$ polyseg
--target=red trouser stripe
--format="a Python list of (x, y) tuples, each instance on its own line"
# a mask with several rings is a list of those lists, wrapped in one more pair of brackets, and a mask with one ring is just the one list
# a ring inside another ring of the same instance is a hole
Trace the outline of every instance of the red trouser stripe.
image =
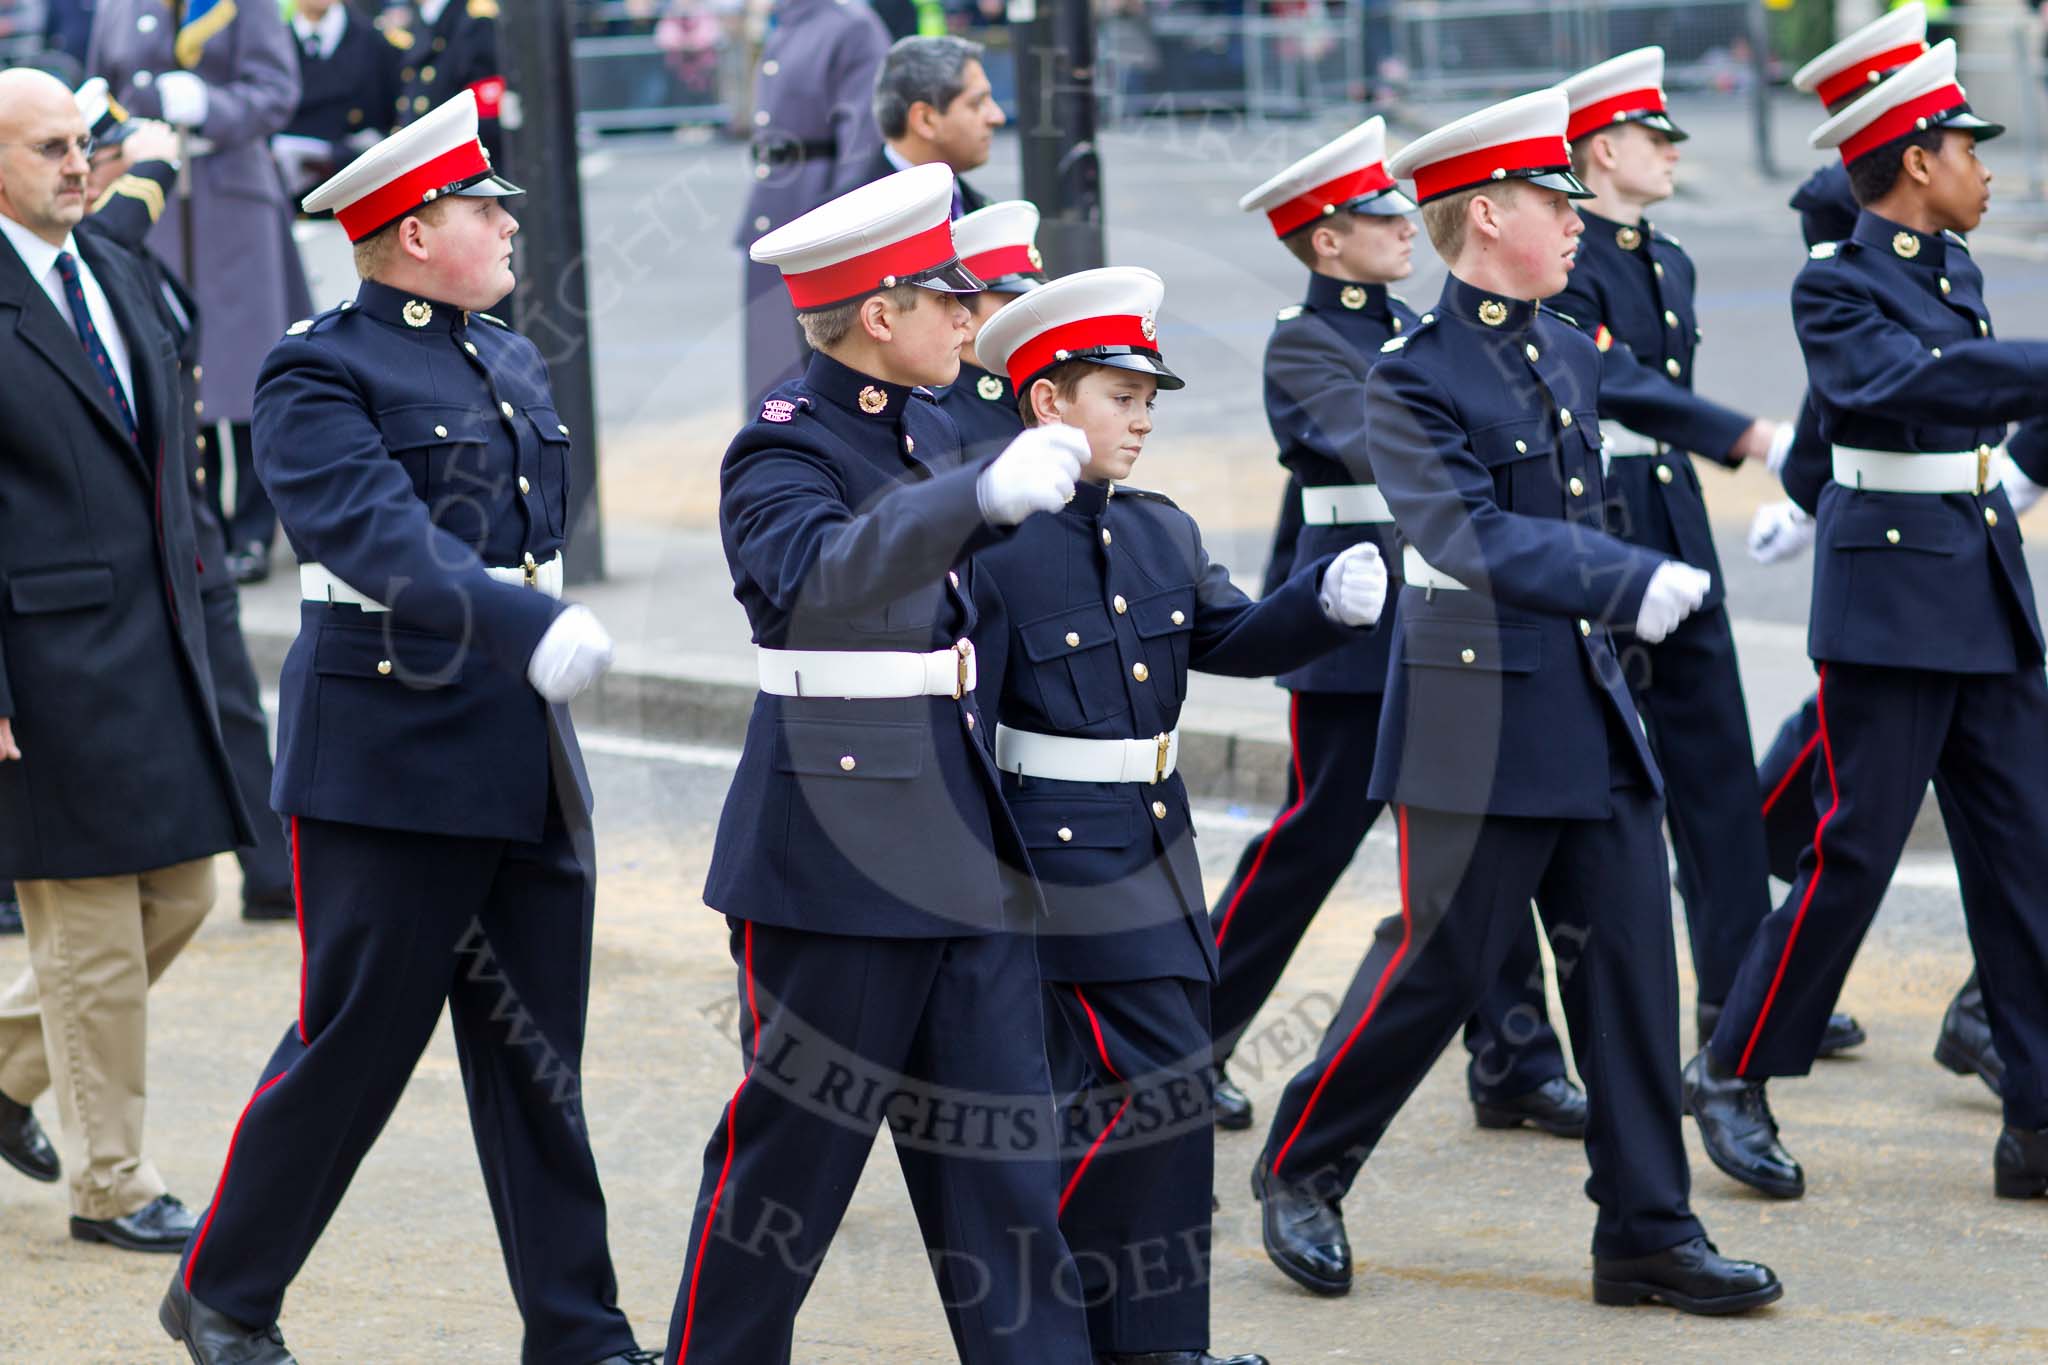
[(714, 1228), (717, 1210), (731, 1170), (735, 1141), (735, 1115), (738, 1102), (749, 1082), (754, 1065), (758, 1063), (761, 1031), (752, 966), (752, 921), (745, 921), (743, 957), (747, 1001), (753, 1029), (752, 1061), (728, 1104), (725, 1125), (726, 1149), (719, 1177), (706, 1213), (703, 1230), (692, 1269), (683, 1331), (674, 1365), (684, 1365), (688, 1355), (698, 1285), (708, 1244)]
[(1761, 814), (1767, 817), (1779, 800), (1811, 758), (1821, 740), (1818, 732), (1804, 746), (1778, 784), (1762, 803)]
[(1813, 871), (1786, 940), (1773, 978), (1737, 1068), (1737, 1075), (1746, 1074), (1787, 969), (1808, 909), (1812, 902), (1823, 873), (1822, 837), (1830, 821), (1840, 807), (1840, 793), (1833, 762), (1831, 740), (1828, 734), (1824, 703), (1825, 669), (1824, 664), (1820, 669), (1816, 695), (1819, 731), (1816, 737), (1821, 747), (1832, 798), (1831, 805), (1817, 823), (1813, 843), (1815, 859)]
[(1381, 972), (1364, 1011), (1324, 1070), (1294, 1126), (1272, 1161), (1270, 1173), (1278, 1175), (1291, 1147), (1305, 1127), (1325, 1088), (1352, 1046), (1370, 1022), (1410, 947), (1413, 925), (1410, 897), (1408, 817), (1406, 806), (1397, 808), (1399, 845), (1399, 883), (1402, 924), (1402, 941)]
[(1289, 723), (1291, 756), (1296, 793), (1296, 801), (1278, 815), (1263, 838), (1252, 863), (1226, 909), (1223, 918), (1216, 931), (1216, 944), (1220, 952), (1235, 913), (1257, 877), (1273, 842), (1280, 830), (1298, 813), (1306, 799), (1306, 789), (1301, 762), (1298, 729), (1299, 693), (1290, 693)]
[[(1127, 1096), (1111, 1120), (1087, 1151), (1068, 1181), (1059, 1200), (1058, 1213), (1062, 1215), (1077, 1186), (1102, 1145), (1106, 1141), (1129, 1107), (1131, 1099)], [(1073, 986), (1074, 992), (1089, 1020), (1098, 1054), (1105, 1069), (1112, 1079), (1120, 1083), (1122, 1078), (1110, 1060), (1099, 1021), (1079, 986)]]
[(287, 1073), (282, 1071), (258, 1088), (251, 1097), (238, 1119), (229, 1142), (221, 1173), (206, 1215), (195, 1236), (186, 1257), (183, 1279), (186, 1292), (191, 1293), (193, 1268), (202, 1250), (213, 1220), (222, 1199), (241, 1130), (255, 1103)]
[(302, 1044), (309, 1044), (306, 1017), (307, 958), (306, 954), (304, 897), (302, 880), (298, 816), (290, 817), (291, 858), (293, 891), (298, 934), (301, 951), (301, 973), (297, 1029)]

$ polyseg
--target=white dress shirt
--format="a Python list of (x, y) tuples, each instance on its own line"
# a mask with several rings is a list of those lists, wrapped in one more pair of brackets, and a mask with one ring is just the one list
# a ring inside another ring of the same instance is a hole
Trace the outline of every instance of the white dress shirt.
[(291, 26), (299, 47), (304, 51), (309, 42), (314, 43), (318, 58), (324, 60), (332, 57), (346, 29), (348, 20), (348, 5), (344, 2), (334, 4), (317, 23), (310, 23), (296, 13), (291, 17)]
[(72, 236), (68, 236), (62, 248), (51, 244), (22, 224), (0, 214), (0, 230), (32, 276), (43, 289), (66, 329), (76, 335), (76, 329), (57, 263), (60, 252), (68, 252), (75, 258), (89, 317), (113, 365), (131, 413), (136, 413), (130, 357), (126, 340), (107, 297)]

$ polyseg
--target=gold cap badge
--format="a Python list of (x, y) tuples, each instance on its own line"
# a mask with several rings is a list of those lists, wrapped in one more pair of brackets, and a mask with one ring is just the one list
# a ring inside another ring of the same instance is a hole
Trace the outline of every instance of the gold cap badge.
[(431, 322), (433, 315), (432, 307), (426, 302), (415, 299), (406, 303), (402, 311), (403, 319), (408, 326), (415, 328), (424, 328)]
[(1156, 339), (1156, 325), (1153, 317), (1147, 316), (1141, 319), (1141, 333), (1148, 342)]
[(1034, 244), (1027, 247), (1027, 257), (1033, 269), (1041, 271), (1044, 269), (1043, 258), (1038, 248)]
[(990, 374), (981, 377), (977, 382), (977, 392), (982, 399), (989, 401), (998, 401), (1003, 396), (1003, 383), (997, 376)]
[(1634, 251), (1640, 246), (1642, 239), (1642, 233), (1634, 226), (1623, 226), (1616, 231), (1616, 241), (1619, 247), (1626, 251)]
[(871, 385), (863, 387), (858, 396), (858, 402), (862, 411), (870, 415), (880, 414), (888, 406), (888, 396), (884, 391)]
[(1478, 309), (1478, 317), (1485, 325), (1498, 327), (1503, 324), (1508, 316), (1508, 310), (1505, 304), (1497, 300), (1488, 299), (1481, 303)]
[(1340, 294), (1340, 302), (1345, 308), (1355, 310), (1361, 309), (1365, 306), (1367, 299), (1367, 291), (1362, 287), (1356, 284), (1345, 285)]
[(1912, 233), (1900, 230), (1892, 239), (1892, 248), (1899, 257), (1911, 260), (1919, 254), (1920, 244), (1918, 237)]

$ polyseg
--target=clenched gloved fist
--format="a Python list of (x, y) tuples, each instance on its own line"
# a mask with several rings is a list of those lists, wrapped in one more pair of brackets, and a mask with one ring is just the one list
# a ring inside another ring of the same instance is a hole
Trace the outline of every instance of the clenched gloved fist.
[(1637, 637), (1651, 644), (1659, 643), (1702, 603), (1712, 583), (1711, 576), (1704, 571), (1677, 561), (1667, 561), (1656, 569), (1643, 598), (1634, 632)]
[(1377, 622), (1384, 606), (1388, 580), (1385, 564), (1375, 544), (1359, 543), (1342, 550), (1324, 572), (1319, 591), (1319, 602), (1326, 615), (1340, 624), (1353, 627), (1369, 626)]
[(590, 609), (579, 604), (568, 607), (552, 623), (535, 648), (527, 666), (527, 677), (532, 686), (550, 703), (566, 703), (598, 679), (612, 665), (614, 650), (612, 639)]
[(1060, 510), (1072, 496), (1080, 472), (1090, 453), (1085, 435), (1078, 429), (1059, 424), (1029, 428), (1017, 437), (978, 478), (976, 486), (977, 501), (984, 521), (997, 526), (1016, 525), (1035, 512)]
[(1753, 559), (1762, 564), (1772, 564), (1794, 557), (1811, 547), (1815, 537), (1815, 520), (1790, 500), (1764, 504), (1756, 511), (1748, 536), (1748, 548)]

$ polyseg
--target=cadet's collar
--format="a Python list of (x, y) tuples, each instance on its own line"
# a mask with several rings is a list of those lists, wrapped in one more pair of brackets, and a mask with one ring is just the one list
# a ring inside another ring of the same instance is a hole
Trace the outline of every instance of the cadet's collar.
[(1518, 336), (1530, 327), (1537, 313), (1537, 303), (1530, 301), (1513, 299), (1478, 289), (1452, 275), (1448, 275), (1435, 312), (1439, 318), (1454, 318), (1490, 334)]
[(1896, 257), (1914, 264), (1939, 269), (1945, 265), (1947, 240), (1940, 234), (1922, 234), (1864, 209), (1859, 216), (1850, 238), (1865, 249)]
[(910, 386), (889, 383), (857, 371), (821, 352), (813, 352), (805, 376), (806, 385), (817, 395), (851, 411), (873, 419), (895, 422), (916, 390)]
[(1607, 218), (1580, 207), (1579, 212), (1585, 226), (1584, 236), (1612, 242), (1625, 252), (1636, 253), (1653, 238), (1653, 229), (1646, 219), (1639, 218), (1635, 223), (1627, 223)]
[(1064, 510), (1069, 513), (1091, 519), (1104, 511), (1112, 495), (1113, 485), (1107, 482), (1096, 482), (1083, 479), (1076, 483), (1074, 495)]
[(953, 387), (975, 395), (978, 399), (994, 403), (1001, 403), (1014, 398), (1007, 379), (969, 362), (962, 360), (959, 376)]
[(466, 324), (468, 315), (463, 309), (367, 280), (361, 284), (355, 303), (356, 308), (379, 321), (410, 331), (420, 331), (446, 334)]
[(1390, 315), (1388, 289), (1385, 284), (1358, 284), (1337, 279), (1318, 273), (1311, 273), (1305, 304), (1316, 311), (1334, 313), (1364, 313), (1383, 320)]

